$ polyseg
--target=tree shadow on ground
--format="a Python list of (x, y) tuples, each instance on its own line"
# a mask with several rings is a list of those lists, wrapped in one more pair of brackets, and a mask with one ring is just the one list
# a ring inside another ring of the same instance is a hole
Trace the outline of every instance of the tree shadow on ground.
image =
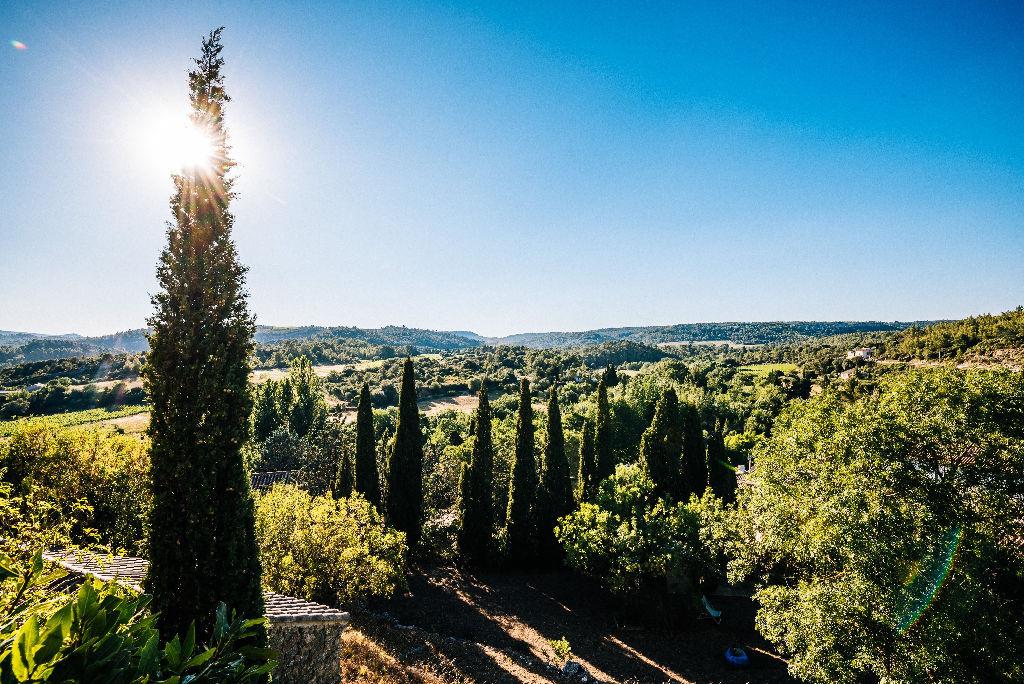
[[(548, 639), (567, 638), (574, 657), (601, 680), (636, 683), (678, 681), (700, 683), (793, 682), (786, 672), (786, 665), (754, 628), (754, 604), (743, 597), (713, 597), (714, 605), (724, 613), (721, 625), (694, 615), (655, 615), (654, 626), (624, 625), (615, 621), (616, 602), (595, 580), (566, 572), (536, 573), (462, 573), (452, 568), (423, 566), (409, 573), (409, 593), (371, 606), (371, 610), (387, 611), (396, 621), (440, 635), (440, 651), (460, 651), (451, 660), (467, 659), (467, 666), (485, 668), (462, 673), (478, 682), (559, 681), (558, 671), (544, 663), (552, 657)], [(723, 652), (732, 644), (745, 648), (752, 662), (747, 670), (736, 670), (726, 663)]]

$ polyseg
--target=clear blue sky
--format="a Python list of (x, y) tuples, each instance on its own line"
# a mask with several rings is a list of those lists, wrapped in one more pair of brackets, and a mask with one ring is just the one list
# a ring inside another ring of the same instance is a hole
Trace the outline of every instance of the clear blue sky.
[(0, 5), (0, 329), (95, 334), (144, 325), (172, 184), (151, 153), (152, 121), (185, 114), (187, 70), (205, 32), (224, 24), (228, 121), (240, 166), (235, 239), (249, 273), (250, 303), (261, 324), (395, 324), (489, 334), (699, 321), (947, 318), (1008, 309), (1024, 302), (1024, 8), (1020, 2), (584, 2), (85, 3), (8, 0)]

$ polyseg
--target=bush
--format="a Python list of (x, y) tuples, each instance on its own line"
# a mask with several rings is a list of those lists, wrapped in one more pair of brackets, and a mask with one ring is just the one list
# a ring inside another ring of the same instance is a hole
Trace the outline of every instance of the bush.
[(601, 482), (593, 503), (583, 503), (578, 511), (560, 519), (556, 534), (566, 553), (566, 564), (602, 579), (612, 592), (626, 600), (656, 597), (672, 591), (694, 599), (697, 585), (715, 574), (714, 559), (701, 544), (698, 533), (697, 500), (692, 503), (671, 505), (667, 500), (654, 498), (655, 485), (638, 465), (618, 465), (615, 474)]
[(256, 533), (259, 542), (264, 584), (269, 590), (314, 601), (336, 605), (371, 595), (390, 596), (397, 587), (405, 587), (404, 571), (407, 549), (405, 535), (386, 526), (377, 510), (359, 494), (336, 500), (328, 496), (314, 497), (292, 485), (283, 485), (257, 496)]
[(149, 458), (146, 445), (140, 440), (95, 428), (58, 429), (41, 423), (29, 423), (16, 430), (8, 442), (0, 444), (0, 476), (12, 485), (13, 493), (25, 513), (38, 517), (38, 524), (44, 527), (65, 527), (72, 542), (81, 544), (99, 542), (134, 553), (139, 552), (144, 535), (143, 526), (151, 501), (148, 485)]

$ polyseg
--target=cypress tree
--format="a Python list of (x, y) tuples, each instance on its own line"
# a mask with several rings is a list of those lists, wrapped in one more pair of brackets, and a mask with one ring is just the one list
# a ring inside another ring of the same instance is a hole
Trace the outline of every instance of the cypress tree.
[(670, 388), (664, 390), (657, 404), (652, 423), (642, 436), (640, 448), (640, 464), (644, 471), (655, 483), (655, 496), (667, 495), (674, 500), (680, 500), (679, 479), (680, 460), (682, 449), (682, 426), (679, 413), (677, 396), (674, 390)]
[(724, 429), (717, 421), (715, 428), (708, 436), (707, 457), (709, 469), (709, 479), (713, 492), (727, 503), (734, 501), (737, 483), (735, 469), (729, 461), (726, 452), (724, 442)]
[(533, 415), (528, 378), (521, 381), (519, 404), (517, 415), (514, 458), (511, 471), (507, 512), (508, 546), (508, 556), (516, 564), (528, 563), (533, 557), (536, 526), (534, 517), (538, 480), (534, 455), (534, 436)]
[(494, 530), (494, 515), (492, 489), (493, 475), (493, 446), (491, 428), (491, 416), (486, 385), (481, 385), (478, 406), (473, 419), (473, 431), (474, 439), (470, 463), (461, 465), (459, 487), (460, 494), (459, 511), (460, 528), (458, 537), (459, 553), (468, 563), (477, 564), (485, 562), (489, 556)]
[(354, 468), (351, 454), (346, 450), (342, 456), (338, 478), (334, 493), (335, 498), (346, 498), (352, 495), (355, 490)]
[(369, 502), (380, 509), (381, 497), (375, 442), (371, 396), (368, 383), (364, 382), (361, 391), (357, 410), (356, 427), (355, 490), (362, 493)]
[(581, 438), (579, 464), (576, 488), (576, 498), (579, 503), (590, 500), (593, 496), (596, 482), (596, 460), (593, 423), (589, 420), (584, 418), (583, 428)]
[(607, 394), (607, 389), (603, 378), (598, 387), (597, 414), (595, 428), (595, 455), (596, 467), (595, 486), (602, 480), (614, 474), (615, 466), (612, 450), (612, 441), (610, 411)]
[(554, 534), (558, 519), (571, 513), (574, 507), (574, 503), (569, 471), (569, 465), (565, 450), (564, 434), (556, 386), (552, 384), (547, 407), (547, 422), (546, 439), (541, 468), (541, 474), (538, 498), (538, 533), (543, 557), (549, 562), (560, 563), (562, 554)]
[(244, 280), (246, 268), (239, 262), (231, 235), (233, 217), (228, 208), (233, 195), (223, 113), (228, 98), (223, 85), (220, 32), (218, 28), (203, 40), (201, 54), (189, 76), (192, 125), (211, 138), (210, 163), (184, 170), (173, 177), (175, 189), (170, 202), (174, 220), (167, 226), (167, 243), (160, 256), (156, 274), (161, 290), (151, 298), (156, 312), (148, 319), (150, 348), (142, 374), (153, 407), (149, 429), (153, 502), (148, 525), (149, 570), (144, 582), (163, 634), (185, 633), (194, 619), (200, 640), (210, 636), (217, 604), (220, 600), (247, 618), (263, 617), (261, 571), (254, 532), (254, 504), (240, 448), (247, 438), (251, 399), (248, 389), (249, 360), (255, 326), (247, 306)]
[(276, 430), (282, 427), (277, 404), (277, 394), (276, 383), (272, 380), (267, 380), (252, 389), (253, 397), (253, 406), (251, 414), (251, 435), (254, 442), (262, 443)]
[(708, 471), (707, 458), (699, 412), (695, 405), (686, 402), (680, 407), (683, 429), (683, 441), (681, 475), (681, 492), (683, 500), (688, 500), (690, 494), (702, 495), (708, 485)]
[(398, 421), (389, 461), (387, 501), (387, 513), (390, 523), (397, 529), (406, 533), (409, 549), (416, 549), (420, 538), (422, 509), (422, 473), (423, 451), (412, 359), (407, 356), (404, 363), (402, 381), (399, 397)]

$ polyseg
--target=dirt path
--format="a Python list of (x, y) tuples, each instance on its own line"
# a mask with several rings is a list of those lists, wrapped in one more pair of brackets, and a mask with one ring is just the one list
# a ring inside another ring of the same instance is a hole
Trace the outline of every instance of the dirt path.
[[(556, 668), (549, 666), (553, 656), (547, 640), (565, 637), (572, 648), (573, 658), (601, 681), (634, 684), (670, 682), (739, 684), (750, 682), (792, 682), (784, 663), (753, 628), (754, 607), (750, 599), (739, 597), (713, 597), (713, 604), (725, 614), (721, 626), (689, 615), (663, 627), (632, 629), (616, 625), (614, 601), (595, 581), (569, 573), (494, 574), (464, 574), (449, 568), (418, 568), (409, 575), (410, 591), (406, 595), (368, 605), (369, 613), (355, 617), (354, 624), (361, 633), (387, 646), (404, 664), (417, 666), (442, 680), (453, 682), (564, 682)], [(751, 665), (747, 670), (732, 669), (723, 659), (725, 648), (738, 643), (750, 655)]]

